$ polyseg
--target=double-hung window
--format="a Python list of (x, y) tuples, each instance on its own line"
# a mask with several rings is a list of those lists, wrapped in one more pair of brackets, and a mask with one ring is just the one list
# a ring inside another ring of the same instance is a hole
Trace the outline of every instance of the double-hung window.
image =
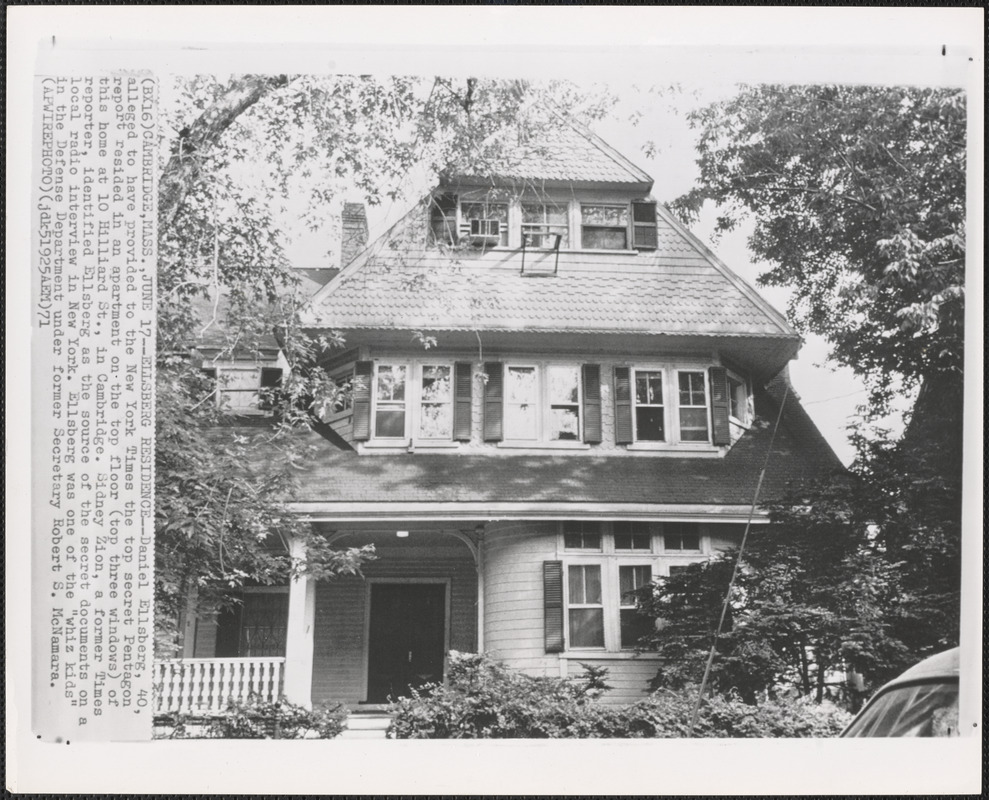
[(531, 248), (551, 248), (555, 246), (556, 235), (560, 237), (560, 247), (565, 248), (569, 246), (569, 232), (568, 209), (565, 204), (536, 203), (525, 202), (521, 204), (522, 217), (521, 232), (524, 245)]
[(586, 204), (581, 206), (581, 248), (589, 249), (626, 250), (628, 246), (629, 211), (627, 205)]
[(634, 399), (635, 407), (635, 435), (637, 441), (666, 442), (666, 432), (663, 381), (663, 372), (659, 370), (636, 370)]
[(419, 418), (418, 436), (423, 439), (437, 439), (448, 440), (452, 438), (453, 426), (453, 402), (452, 369), (451, 365), (422, 365), (421, 370)]
[(709, 414), (707, 396), (705, 371), (678, 371), (678, 383), (679, 430), (681, 442), (709, 442)]
[(575, 441), (580, 439), (580, 372), (577, 366), (550, 365), (546, 369), (549, 406), (548, 429), (548, 439), (552, 441), (561, 440), (570, 440)]
[(598, 564), (571, 564), (568, 568), (569, 612), (569, 636), (570, 646), (574, 648), (603, 648), (605, 644), (604, 623), (604, 610), (602, 590), (602, 566)]
[(619, 613), (620, 645), (622, 649), (634, 648), (644, 636), (648, 635), (653, 629), (653, 623), (651, 619), (639, 613), (636, 608), (636, 599), (638, 591), (652, 583), (652, 566), (648, 564), (625, 565), (621, 563), (618, 568), (619, 582)]
[(505, 381), (505, 399), (504, 416), (505, 438), (512, 440), (527, 441), (536, 441), (539, 437), (539, 398), (538, 369), (534, 366), (524, 366), (510, 365), (506, 368)]
[(375, 436), (379, 438), (406, 438), (406, 393), (408, 367), (403, 364), (379, 364), (376, 369), (375, 382)]

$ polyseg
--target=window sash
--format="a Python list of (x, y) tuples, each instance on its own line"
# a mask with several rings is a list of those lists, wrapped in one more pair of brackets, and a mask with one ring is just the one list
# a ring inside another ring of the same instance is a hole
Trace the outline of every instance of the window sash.
[(375, 371), (374, 402), (374, 434), (376, 438), (390, 438), (394, 439), (405, 438), (406, 432), (406, 407), (408, 369), (406, 365), (398, 364), (378, 364)]
[(539, 369), (534, 365), (506, 365), (505, 370), (504, 399), (504, 430), (506, 439), (524, 441), (537, 441), (540, 435), (539, 402)]
[(521, 231), (523, 239), (528, 247), (547, 248), (553, 245), (550, 234), (557, 234), (561, 236), (560, 247), (569, 247), (569, 211), (566, 205), (561, 205), (550, 203), (521, 203)]
[[(579, 441), (581, 437), (581, 383), (580, 368), (576, 366), (549, 365), (546, 370), (547, 393), (549, 402), (547, 417), (547, 436), (550, 441)], [(558, 382), (558, 378), (565, 375), (566, 383)]]
[(571, 649), (603, 649), (606, 643), (604, 598), (603, 589), (603, 569), (601, 564), (570, 564), (568, 568), (568, 642)]
[(599, 249), (622, 250), (628, 249), (628, 233), (629, 221), (628, 206), (604, 204), (581, 204), (581, 246), (585, 249)]
[(419, 384), (420, 389), (418, 435), (421, 439), (450, 440), (453, 435), (453, 370), (451, 365), (425, 364), (421, 366)]
[[(664, 371), (653, 369), (633, 370), (633, 417), (636, 441), (651, 441), (666, 442), (665, 388)], [(658, 379), (658, 387), (654, 384)]]
[(703, 543), (699, 526), (692, 523), (665, 523), (662, 535), (664, 552), (681, 552), (698, 553), (702, 551)]
[(703, 371), (679, 370), (677, 387), (680, 442), (710, 442), (709, 408), (706, 376)]

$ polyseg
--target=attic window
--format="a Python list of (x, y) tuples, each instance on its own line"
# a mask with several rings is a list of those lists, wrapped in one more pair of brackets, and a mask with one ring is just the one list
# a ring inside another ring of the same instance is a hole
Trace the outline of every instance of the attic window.
[(594, 205), (581, 205), (582, 218), (581, 225), (581, 247), (587, 249), (628, 250), (628, 235), (629, 213), (628, 206)]
[(568, 210), (566, 205), (559, 205), (539, 203), (522, 203), (522, 236), (527, 248), (540, 249), (552, 249), (555, 245), (554, 233), (560, 236), (560, 246), (565, 248), (569, 246)]
[[(472, 232), (471, 223), (475, 221), (479, 223), (486, 221), (498, 223), (498, 237), (497, 246), (507, 247), (508, 243), (508, 204), (499, 203), (463, 202), (461, 206), (461, 226), (460, 230), (461, 236), (470, 236)], [(487, 225), (479, 226), (486, 229), (493, 226)]]

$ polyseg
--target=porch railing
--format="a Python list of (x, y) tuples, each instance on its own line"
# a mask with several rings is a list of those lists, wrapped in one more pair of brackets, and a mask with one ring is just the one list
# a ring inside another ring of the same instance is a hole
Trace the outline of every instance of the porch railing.
[(264, 701), (275, 701), (282, 695), (285, 659), (281, 657), (248, 657), (244, 658), (185, 658), (155, 662), (155, 713), (181, 712), (199, 714), (221, 711), (232, 701), (246, 701), (252, 694)]

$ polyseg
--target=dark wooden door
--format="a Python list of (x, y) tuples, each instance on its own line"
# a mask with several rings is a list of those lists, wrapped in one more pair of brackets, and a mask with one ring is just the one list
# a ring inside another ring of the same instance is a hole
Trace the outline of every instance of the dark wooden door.
[(409, 688), (417, 688), (423, 684), (442, 681), (445, 643), (446, 586), (437, 584), (391, 584), (377, 583), (371, 586), (367, 702), (382, 703), (389, 699), (408, 695)]

